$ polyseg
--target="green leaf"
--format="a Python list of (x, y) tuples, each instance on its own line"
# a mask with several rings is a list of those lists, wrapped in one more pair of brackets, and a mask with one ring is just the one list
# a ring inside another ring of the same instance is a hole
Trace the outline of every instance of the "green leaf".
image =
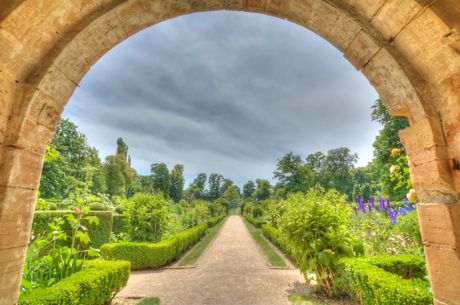
[(325, 252), (323, 251), (318, 253), (318, 259), (320, 263), (324, 265), (328, 265), (328, 258)]

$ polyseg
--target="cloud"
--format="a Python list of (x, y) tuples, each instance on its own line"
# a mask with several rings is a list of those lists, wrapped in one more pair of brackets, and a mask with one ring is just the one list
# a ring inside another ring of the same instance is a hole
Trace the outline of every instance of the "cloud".
[(141, 174), (149, 174), (150, 163), (165, 162), (170, 169), (177, 163), (184, 164), (187, 182), (191, 182), (198, 172), (217, 172), (233, 180), (241, 187), (245, 182), (258, 178), (271, 179), (278, 159), (290, 151), (305, 157), (311, 153), (346, 146), (360, 155), (360, 165), (365, 165), (372, 157), (372, 143), (379, 128), (378, 124), (370, 121), (370, 107), (378, 96), (366, 79), (352, 67), (332, 45), (302, 27), (284, 20), (257, 14), (233, 12), (215, 12), (188, 15), (160, 23), (130, 38), (106, 54), (89, 72), (73, 95), (63, 115), (75, 122), (104, 157), (115, 152), (117, 138), (121, 136), (128, 145), (134, 168)]

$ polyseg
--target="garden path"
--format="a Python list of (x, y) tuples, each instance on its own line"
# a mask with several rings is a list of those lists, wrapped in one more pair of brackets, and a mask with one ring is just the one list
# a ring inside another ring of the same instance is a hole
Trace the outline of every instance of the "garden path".
[(204, 253), (198, 262), (196, 268), (179, 269), (161, 268), (163, 269), (136, 271), (132, 272), (127, 285), (117, 296), (115, 301), (119, 304), (132, 298), (149, 297), (159, 297), (162, 305), (171, 304), (291, 304), (288, 300), (288, 295), (297, 294), (308, 295), (313, 286), (305, 286), (305, 280), (298, 269), (270, 269), (265, 258), (259, 251), (256, 244), (239, 216), (231, 215), (224, 225), (220, 233)]

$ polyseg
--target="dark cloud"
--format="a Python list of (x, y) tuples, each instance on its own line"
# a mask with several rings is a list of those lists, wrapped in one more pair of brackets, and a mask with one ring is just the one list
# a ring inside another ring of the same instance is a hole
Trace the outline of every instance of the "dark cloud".
[(378, 95), (364, 77), (352, 67), (332, 45), (305, 29), (287, 21), (257, 14), (229, 12), (215, 12), (188, 15), (158, 24), (130, 38), (112, 50), (99, 61), (84, 78), (63, 115), (74, 121), (100, 151), (102, 157), (114, 153), (117, 137), (122, 137), (128, 145), (134, 166), (139, 173), (148, 174), (150, 163), (165, 162), (171, 169), (175, 163), (184, 164), (188, 183), (200, 172), (218, 172), (231, 179), (241, 186), (249, 179), (262, 178), (271, 179), (278, 159), (291, 150), (305, 157), (311, 153), (346, 146), (359, 154), (362, 166), (372, 158), (372, 143), (379, 127), (376, 123), (370, 122), (370, 107)]

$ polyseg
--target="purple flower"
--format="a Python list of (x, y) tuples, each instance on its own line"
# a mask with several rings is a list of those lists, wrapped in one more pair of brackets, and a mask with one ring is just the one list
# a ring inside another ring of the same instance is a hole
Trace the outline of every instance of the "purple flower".
[(356, 207), (353, 207), (353, 208), (355, 212), (355, 214), (358, 214), (358, 211)]
[(390, 199), (391, 198), (387, 197), (387, 209), (391, 209), (390, 204)]
[(370, 199), (370, 201), (373, 209), (375, 209), (374, 200), (371, 194)]
[(370, 203), (369, 206), (368, 204), (369, 212), (372, 212), (372, 208)]

